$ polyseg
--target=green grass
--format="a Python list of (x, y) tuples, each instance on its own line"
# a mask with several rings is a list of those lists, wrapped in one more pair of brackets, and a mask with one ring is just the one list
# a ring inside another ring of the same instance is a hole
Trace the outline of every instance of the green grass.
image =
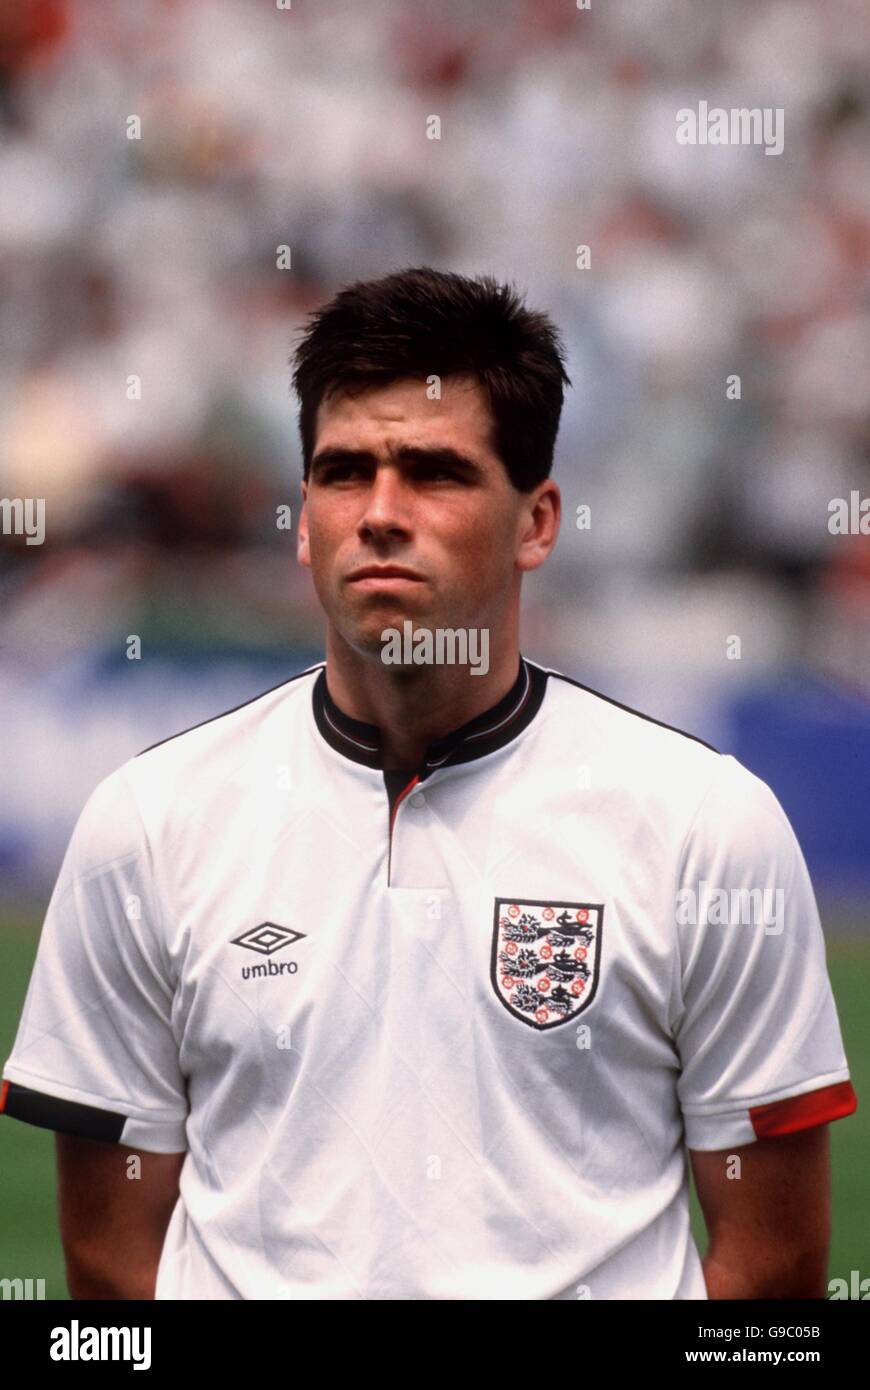
[[(67, 1299), (63, 1253), (58, 1232), (53, 1132), (0, 1117), (0, 1202), (3, 1212), (0, 1239), (0, 1277), (44, 1279), (46, 1299)], [(11, 1050), (37, 944), (38, 922), (25, 912), (3, 914), (3, 929), (0, 935), (0, 977), (3, 983), (0, 995), (0, 1067), (4, 1063)]]
[[(870, 937), (838, 936), (826, 925), (828, 969), (837, 1006), (852, 1083), (858, 1098), (858, 1109), (853, 1115), (830, 1125), (832, 1180), (832, 1235), (828, 1276), (849, 1278), (851, 1269), (861, 1270), (861, 1277), (870, 1277), (870, 1168), (867, 1158), (870, 1147), (870, 1105), (867, 1100), (870, 1083)], [(705, 1226), (693, 1185), (691, 1197), (692, 1230), (701, 1253), (707, 1248)]]
[[(863, 1278), (870, 1277), (870, 1102), (870, 937), (839, 936), (828, 926), (828, 963), (853, 1083), (860, 1101), (856, 1114), (831, 1125), (833, 1227), (829, 1273), (848, 1279), (850, 1270), (859, 1269)], [(67, 1298), (62, 1249), (58, 1237), (53, 1133), (33, 1126), (0, 1119), (0, 1199), (3, 1213), (0, 1240), (0, 1277), (45, 1278), (47, 1298)], [(36, 947), (38, 927), (32, 912), (4, 910), (0, 930), (0, 1066), (11, 1050)], [(693, 1189), (691, 1203), (692, 1227), (701, 1252), (707, 1244), (703, 1219)]]

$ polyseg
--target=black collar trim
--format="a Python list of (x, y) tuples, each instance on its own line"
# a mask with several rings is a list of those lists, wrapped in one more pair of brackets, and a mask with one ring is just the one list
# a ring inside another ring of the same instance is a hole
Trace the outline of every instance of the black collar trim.
[[(496, 750), (511, 741), (531, 723), (540, 708), (546, 689), (549, 673), (520, 657), (517, 679), (511, 689), (497, 704), (444, 737), (434, 740), (427, 748), (419, 772), (420, 779), (449, 762), (457, 764), (474, 760)], [(380, 727), (349, 717), (337, 706), (329, 693), (324, 665), (313, 686), (312, 699), (315, 721), (322, 736), (335, 750), (352, 760), (372, 768), (382, 770), (382, 740)]]

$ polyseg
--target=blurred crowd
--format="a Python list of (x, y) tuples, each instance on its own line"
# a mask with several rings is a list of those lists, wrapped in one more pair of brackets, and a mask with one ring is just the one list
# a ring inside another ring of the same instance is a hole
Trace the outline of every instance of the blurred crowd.
[[(574, 384), (566, 403), (556, 469), (567, 509), (556, 555), (528, 584), (526, 651), (572, 672), (611, 666), (721, 670), (727, 636), (744, 635), (743, 675), (801, 660), (870, 695), (870, 536), (830, 534), (830, 500), (870, 492), (870, 11), (864, 0), (735, 0), (726, 6), (662, 0), (444, 0), (135, 0), (0, 0), (0, 496), (46, 498), (45, 544), (5, 535), (0, 543), (0, 662), (40, 672), (70, 653), (123, 642), (131, 632), (164, 649), (219, 645), (268, 649), (318, 643), (322, 620), (308, 575), (294, 560), (301, 463), (288, 361), (306, 313), (345, 282), (420, 263), (511, 280), (561, 325)], [(678, 145), (675, 112), (703, 101), (723, 107), (776, 107), (784, 110), (785, 150)], [(293, 507), (293, 531), (275, 525), (279, 506)], [(574, 525), (579, 505), (591, 506), (591, 529)], [(590, 267), (577, 268), (577, 246), (590, 247)], [(725, 382), (736, 373), (741, 397), (729, 400)], [(430, 116), (440, 117), (440, 139), (426, 138)], [(290, 247), (290, 268), (278, 268), (279, 247)]]

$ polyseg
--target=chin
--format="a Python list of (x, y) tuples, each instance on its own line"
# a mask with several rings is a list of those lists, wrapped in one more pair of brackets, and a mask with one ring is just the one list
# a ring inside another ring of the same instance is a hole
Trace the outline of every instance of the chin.
[(405, 622), (411, 622), (413, 631), (422, 628), (431, 628), (436, 625), (433, 619), (413, 616), (404, 609), (397, 611), (384, 605), (375, 613), (368, 614), (363, 621), (347, 622), (339, 628), (340, 633), (347, 645), (360, 654), (380, 658), (384, 648), (384, 633), (391, 629), (403, 636)]
[(402, 632), (403, 617), (385, 616), (382, 621), (380, 616), (376, 622), (358, 623), (346, 623), (338, 629), (342, 638), (348, 646), (361, 655), (380, 657), (384, 645), (382, 634), (387, 628), (395, 627)]

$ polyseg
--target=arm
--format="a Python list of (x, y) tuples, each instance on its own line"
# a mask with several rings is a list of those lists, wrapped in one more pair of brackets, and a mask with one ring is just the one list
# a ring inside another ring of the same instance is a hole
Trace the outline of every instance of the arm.
[[(713, 1151), (689, 1150), (696, 1188), (708, 1231), (709, 1242), (703, 1265), (709, 1299), (825, 1298), (830, 1230), (830, 1181), (828, 1125), (823, 1124), (797, 1133), (762, 1139), (743, 1147)], [(727, 1177), (735, 1155), (739, 1156), (741, 1177)]]
[[(70, 1294), (73, 1299), (154, 1299), (157, 1269), (167, 1228), (178, 1195), (180, 1173), (186, 1154), (143, 1152), (118, 1144), (56, 1134), (60, 1228)], [(128, 1158), (135, 1153), (141, 1161), (141, 1177), (128, 1178)]]

